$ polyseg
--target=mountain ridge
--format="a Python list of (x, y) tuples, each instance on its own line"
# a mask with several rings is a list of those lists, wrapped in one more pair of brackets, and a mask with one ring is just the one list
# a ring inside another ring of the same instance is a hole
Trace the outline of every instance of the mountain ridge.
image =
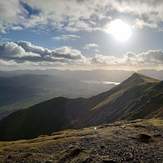
[(58, 131), (69, 128), (79, 128), (113, 122), (121, 120), (131, 120), (141, 118), (146, 118), (151, 117), (153, 113), (155, 118), (162, 117), (163, 109), (163, 93), (162, 84), (159, 80), (155, 79), (136, 73), (133, 74), (133, 75), (124, 81), (119, 85), (106, 92), (97, 95), (90, 98), (82, 98), (70, 99), (63, 97), (58, 97), (35, 105), (27, 109), (21, 110), (13, 113), (0, 121), (0, 132), (2, 133), (0, 136), (0, 140), (4, 140), (27, 139), (36, 137), (43, 134), (49, 134), (53, 132)]

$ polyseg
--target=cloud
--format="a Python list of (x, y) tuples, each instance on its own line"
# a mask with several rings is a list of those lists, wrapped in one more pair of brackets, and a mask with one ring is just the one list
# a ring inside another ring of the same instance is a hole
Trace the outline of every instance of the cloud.
[(77, 60), (76, 59), (78, 60), (79, 59), (84, 59), (84, 57), (79, 50), (75, 49), (74, 49), (71, 47), (64, 46), (66, 47), (56, 48), (55, 51), (55, 56), (58, 57), (62, 57), (70, 59), (74, 60), (73, 59)]
[(9, 0), (5, 1), (1, 0), (0, 3), (0, 28), (1, 32), (5, 32), (5, 29), (9, 29), (7, 28), (14, 26), (12, 25), (17, 24), (21, 23), (26, 15), (26, 13), (22, 6), (20, 5), (19, 0)]
[(98, 48), (100, 46), (97, 44), (93, 43), (88, 43), (90, 44), (86, 44), (84, 47), (84, 49), (88, 50), (92, 48)]
[(99, 54), (96, 54), (95, 56), (91, 58), (91, 63), (93, 64), (108, 65), (117, 65), (121, 63), (121, 59), (113, 56), (107, 56)]
[(68, 35), (64, 35), (58, 36), (51, 38), (54, 40), (63, 41), (72, 40), (76, 40), (80, 38), (80, 36), (72, 34)]
[(143, 29), (145, 27), (153, 28), (157, 28), (158, 26), (158, 24), (154, 22), (146, 22), (142, 19), (138, 19), (138, 17), (135, 21), (135, 27), (141, 29)]
[[(45, 1), (41, 0), (40, 1), (30, 0), (12, 0), (4, 1), (0, 0), (0, 17), (1, 31), (9, 28), (12, 26), (20, 26), (25, 28), (29, 28), (38, 27), (42, 25), (46, 25), (56, 29), (61, 29), (59, 30), (65, 29), (70, 31), (85, 30), (89, 30), (90, 28), (89, 23), (88, 21), (94, 12), (94, 8), (89, 8), (90, 4), (83, 1), (73, 0), (68, 1), (66, 0), (59, 1), (57, 0), (49, 0)], [(86, 5), (88, 4), (89, 6)]]
[(159, 50), (148, 50), (148, 51), (140, 53), (135, 54), (137, 53), (130, 52), (126, 54), (121, 57), (110, 56), (102, 55), (98, 54), (91, 58), (90, 59), (90, 65), (95, 68), (96, 67), (104, 69), (111, 69), (130, 70), (136, 70), (149, 69), (162, 70), (163, 68), (163, 51)]
[(22, 58), (28, 56), (32, 56), (30, 57), (37, 56), (37, 54), (35, 53), (30, 52), (26, 52), (22, 47), (17, 44), (13, 42), (8, 42), (6, 43), (5, 43), (0, 46), (0, 50), (1, 54), (0, 56), (3, 58), (7, 58), (5, 59), (10, 58), (8, 59), (13, 58)]
[(148, 50), (148, 51), (137, 54), (133, 53), (128, 53), (126, 56), (127, 62), (131, 63), (132, 64), (136, 63), (142, 65), (162, 65), (163, 63), (163, 51), (159, 50)]
[(5, 32), (6, 29), (13, 29), (20, 30), (16, 27), (27, 28), (32, 28), (36, 27), (47, 26), (56, 29), (62, 30), (73, 31), (73, 32), (82, 30), (86, 31), (99, 30), (103, 28), (109, 21), (115, 19), (117, 15), (121, 14), (126, 15), (131, 19), (133, 19), (132, 22), (135, 27), (143, 28), (144, 27), (154, 28), (159, 27), (160, 23), (163, 22), (163, 1), (161, 0), (126, 0), (103, 0), (101, 4), (101, 0), (68, 0), (70, 1), (64, 0), (59, 1), (57, 0), (38, 0), (40, 1), (32, 0), (9, 0), (5, 1), (1, 0), (0, 3), (0, 28), (1, 32)]
[[(135, 69), (133, 70), (141, 69), (163, 69), (163, 51), (159, 50), (149, 50), (145, 52), (137, 53), (130, 52), (121, 57), (103, 55), (101, 54), (97, 54), (92, 57), (83, 55), (80, 50), (70, 47), (66, 46), (58, 48), (52, 49), (45, 48), (40, 46), (37, 46), (29, 42), (23, 41), (17, 42), (7, 42), (0, 45), (0, 65), (1, 63), (0, 69), (5, 67), (13, 69), (13, 68), (24, 69), (32, 68), (45, 69), (49, 68), (70, 69), (95, 69), (99, 68), (108, 69)], [(93, 47), (96, 46), (92, 44)]]
[(24, 29), (20, 26), (12, 26), (11, 29), (17, 31)]
[(100, 55), (96, 55), (90, 59), (92, 64), (102, 65), (108, 67), (106, 66), (111, 66), (115, 67), (118, 66), (122, 68), (122, 69), (126, 67), (129, 68), (135, 69), (154, 68), (163, 68), (163, 51), (159, 50), (148, 50), (148, 51), (136, 54), (137, 53), (130, 52), (126, 54), (122, 57), (108, 56)]
[(1, 45), (0, 46), (0, 59), (7, 60), (13, 60), (18, 63), (20, 62), (24, 62), (29, 61), (34, 63), (37, 62), (53, 62), (51, 63), (58, 62), (68, 63), (72, 62), (72, 63), (77, 61), (80, 62), (84, 61), (84, 57), (85, 58), (81, 53), (81, 52), (76, 49), (74, 49), (70, 47), (63, 47), (51, 50), (51, 49), (44, 48), (40, 46), (33, 45), (32, 43), (24, 41), (21, 41), (17, 42), (10, 42), (4, 43)]
[(99, 46), (98, 44), (93, 43), (89, 43), (87, 44), (82, 48), (87, 51), (91, 51), (96, 54), (96, 53), (100, 53)]

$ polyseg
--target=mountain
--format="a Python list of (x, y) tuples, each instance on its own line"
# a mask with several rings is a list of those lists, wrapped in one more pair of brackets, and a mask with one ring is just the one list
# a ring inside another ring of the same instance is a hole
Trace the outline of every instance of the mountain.
[(47, 99), (51, 98), (57, 95), (57, 90), (53, 87), (52, 87), (54, 84), (56, 88), (60, 87), (57, 85), (65, 85), (59, 80), (55, 79), (55, 76), (42, 75), (24, 74), (26, 75), (8, 76), (5, 77), (1, 75), (0, 80), (0, 119), (5, 116), (14, 111), (20, 108), (25, 108)]
[[(0, 71), (0, 119), (8, 115), (12, 112), (20, 109), (21, 108), (26, 108), (31, 106), (35, 104), (49, 99), (55, 97), (61, 96), (74, 98), (81, 97), (87, 97), (87, 98), (110, 89), (130, 76), (134, 71), (114, 70), (89, 70), (91, 71), (85, 70), (64, 70), (48, 69), (46, 70), (27, 70), (5, 71)], [(163, 80), (163, 75), (162, 71), (150, 70), (142, 70), (141, 73), (153, 77)]]
[(150, 119), (146, 120), (122, 121), (109, 124), (105, 124), (94, 127), (92, 127), (76, 130), (65, 130), (58, 132), (53, 133), (50, 135), (42, 135), (37, 138), (28, 140), (10, 141), (0, 142), (0, 158), (1, 162), (6, 163), (16, 163), (20, 162), (27, 163), (33, 163), (37, 162), (42, 163), (134, 163), (162, 163), (163, 159), (163, 120)]
[[(136, 73), (133, 74), (133, 75), (116, 87), (115, 87), (111, 90), (107, 92), (105, 92), (92, 98), (93, 101), (98, 101), (98, 103), (91, 109), (91, 113), (88, 119), (90, 124), (97, 124), (105, 122), (111, 122), (124, 119), (129, 119), (144, 118), (150, 116), (155, 110), (155, 112), (159, 111), (160, 107), (163, 106), (163, 101), (162, 103), (163, 96), (162, 92), (163, 92), (162, 86), (162, 82), (158, 80), (149, 77)], [(149, 106), (152, 106), (150, 112), (149, 110)], [(159, 85), (161, 89), (156, 89)]]
[(107, 84), (100, 82), (95, 82), (91, 83), (91, 81), (85, 82), (81, 80), (70, 77), (70, 78), (60, 75), (56, 73), (52, 75), (42, 74), (19, 74), (22, 73), (23, 72), (16, 73), (19, 75), (14, 76), (11, 72), (6, 73), (6, 77), (0, 71), (0, 119), (4, 117), (12, 112), (21, 108), (26, 108), (31, 106), (42, 101), (43, 101), (59, 96), (65, 96), (73, 98), (80, 97), (89, 97), (100, 92), (102, 92), (107, 89), (112, 89), (110, 88), (114, 87), (114, 83)]
[(58, 131), (69, 128), (80, 128), (88, 126), (97, 125), (105, 123), (112, 122), (120, 120), (130, 120), (142, 118), (163, 118), (163, 82), (137, 73), (135, 73), (126, 80), (117, 86), (108, 91), (92, 97), (90, 98), (80, 98), (72, 99), (61, 97), (54, 98), (50, 100), (37, 104), (27, 109), (20, 110), (11, 114), (5, 118), (0, 121), (0, 139), (3, 140), (21, 139), (28, 138), (33, 138), (43, 134), (49, 134), (53, 132)]

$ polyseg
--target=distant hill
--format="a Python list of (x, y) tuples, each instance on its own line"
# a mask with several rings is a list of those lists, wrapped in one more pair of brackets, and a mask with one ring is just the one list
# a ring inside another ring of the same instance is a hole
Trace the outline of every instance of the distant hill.
[[(37, 103), (56, 97), (60, 96), (72, 98), (83, 97), (87, 98), (113, 88), (116, 84), (121, 82), (130, 76), (134, 71), (114, 70), (89, 70), (91, 71), (85, 70), (64, 70), (48, 69), (46, 70), (26, 70), (4, 71), (0, 71), (0, 119), (8, 115), (14, 111), (24, 108), (29, 107)], [(163, 80), (163, 71), (149, 70), (141, 70), (140, 73), (149, 76), (162, 80)]]
[(0, 119), (4, 117), (10, 113), (21, 108), (26, 108), (31, 106), (42, 101), (43, 101), (59, 96), (69, 97), (73, 98), (82, 97), (89, 97), (103, 91), (107, 89), (108, 90), (114, 87), (114, 83), (108, 84), (97, 82), (91, 83), (82, 82), (82, 80), (78, 79), (74, 79), (73, 77), (67, 78), (69, 77), (59, 76), (59, 74), (48, 75), (44, 74), (19, 74), (14, 76), (11, 72), (5, 73), (0, 72)]
[(33, 138), (43, 134), (50, 134), (50, 133), (68, 128), (78, 128), (112, 122), (119, 120), (131, 120), (141, 118), (163, 118), (163, 83), (156, 79), (151, 78), (137, 73), (135, 73), (126, 80), (117, 86), (108, 91), (92, 97), (90, 98), (82, 98), (70, 99), (62, 97), (55, 98), (35, 105), (27, 109), (18, 111), (13, 113), (0, 121), (0, 139), (3, 140), (19, 139), (28, 138)]

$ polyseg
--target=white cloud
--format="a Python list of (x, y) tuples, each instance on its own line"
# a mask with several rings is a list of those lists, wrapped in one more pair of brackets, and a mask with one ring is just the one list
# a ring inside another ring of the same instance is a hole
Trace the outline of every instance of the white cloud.
[(5, 0), (0, 0), (0, 27), (1, 31), (3, 31), (4, 32), (6, 28), (7, 28), (14, 25), (15, 24), (17, 24), (21, 23), (21, 22), (24, 18), (26, 14), (26, 13), (22, 6), (20, 5), (19, 0), (11, 0), (3, 1)]
[(11, 29), (17, 31), (22, 30), (24, 28), (20, 26), (12, 26)]
[(87, 44), (85, 45), (84, 49), (97, 48), (99, 47), (98, 44), (92, 43)]
[(80, 36), (72, 34), (68, 34), (70, 35), (64, 35), (53, 37), (52, 39), (60, 41), (74, 40), (76, 40), (80, 38)]
[(100, 53), (99, 46), (98, 44), (94, 43), (90, 43), (86, 44), (83, 48), (85, 50), (89, 51), (89, 50), (94, 53), (97, 54), (95, 53)]
[(134, 53), (131, 57), (131, 55), (127, 57), (130, 59), (135, 59), (138, 63), (140, 62), (142, 64), (157, 64), (155, 65), (163, 64), (163, 51), (159, 50), (148, 50), (150, 51), (143, 52), (136, 55), (136, 53), (134, 56)]
[(116, 69), (163, 69), (163, 51), (159, 50), (148, 50), (148, 51), (136, 54), (137, 53), (130, 52), (126, 54), (122, 57), (108, 56), (100, 54), (96, 54), (95, 56), (91, 57), (87, 57), (82, 54), (80, 50), (70, 47), (66, 46), (54, 49), (49, 49), (39, 46), (33, 45), (32, 43), (24, 41), (20, 41), (18, 42), (7, 42), (0, 45), (0, 65), (1, 63), (0, 70), (4, 65), (4, 67), (13, 68), (14, 66), (20, 69), (33, 68), (45, 69), (51, 67), (49, 68), (69, 69), (73, 68), (74, 69), (95, 69), (100, 68), (109, 69), (107, 68)]
[(128, 67), (137, 69), (150, 68), (163, 68), (163, 51), (159, 50), (148, 50), (148, 51), (136, 54), (137, 53), (130, 52), (126, 54), (122, 57), (109, 56), (99, 55), (95, 55), (95, 56), (91, 58), (91, 63), (99, 65), (111, 66)]
[(55, 50), (55, 54), (53, 54), (57, 57), (62, 57), (70, 59), (83, 59), (84, 57), (79, 50), (75, 49), (74, 49), (71, 47), (63, 46), (65, 47), (57, 48)]
[(157, 28), (158, 26), (158, 24), (154, 22), (151, 23), (147, 22), (146, 22), (142, 19), (138, 19), (138, 17), (135, 21), (135, 27), (141, 29), (145, 28), (143, 27)]
[[(11, 0), (3, 1), (5, 0), (0, 0), (0, 29), (2, 33), (7, 29), (19, 29), (16, 27), (23, 27), (28, 28), (35, 27), (39, 27), (42, 25), (49, 25), (53, 28), (62, 30), (75, 31), (84, 30), (89, 31), (101, 29), (107, 23), (112, 19), (116, 18), (112, 15), (116, 15), (121, 13), (129, 15), (127, 17), (132, 17), (135, 26), (141, 28), (146, 26), (151, 28), (159, 26), (160, 22), (163, 22), (163, 1), (161, 0), (116, 0), (103, 0), (101, 4), (101, 0), (59, 0), (37, 0), (39, 1), (33, 0)], [(32, 10), (37, 10), (40, 12), (37, 14), (31, 14), (22, 4), (22, 2), (30, 6)]]
[[(100, 0), (87, 0), (89, 1), (81, 0), (69, 0), (71, 1), (64, 0), (60, 1), (56, 0), (40, 1), (30, 0), (25, 1), (32, 6), (32, 7), (40, 9), (42, 12), (42, 17), (47, 20), (47, 19), (52, 21), (59, 25), (66, 21), (67, 21), (67, 25), (65, 28), (72, 31), (79, 30), (93, 30), (97, 28), (98, 28), (98, 20), (101, 20), (106, 19), (107, 21), (107, 17), (112, 17), (112, 12), (117, 13), (123, 13), (135, 16), (135, 18), (144, 21), (146, 25), (147, 24), (158, 24), (158, 23), (163, 21), (163, 1), (161, 0), (134, 0), (136, 1), (130, 0), (103, 0), (102, 4)], [(151, 26), (149, 25), (148, 27), (153, 27), (153, 25)]]
[(39, 62), (64, 62), (62, 63), (84, 62), (85, 57), (81, 54), (81, 52), (76, 49), (74, 49), (70, 47), (63, 47), (51, 50), (52, 49), (49, 49), (34, 45), (32, 43), (24, 41), (19, 41), (21, 42), (10, 42), (4, 43), (1, 45), (0, 46), (0, 59), (7, 60), (13, 60), (16, 62), (24, 62), (29, 61), (34, 63)]

